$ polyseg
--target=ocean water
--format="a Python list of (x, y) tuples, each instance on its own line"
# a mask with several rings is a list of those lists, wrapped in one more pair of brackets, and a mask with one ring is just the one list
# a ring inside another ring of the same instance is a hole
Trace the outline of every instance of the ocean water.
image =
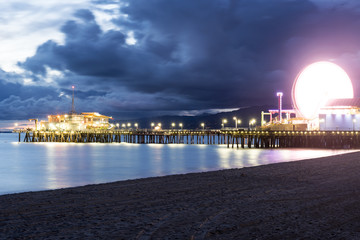
[(139, 144), (117, 143), (106, 144), (102, 143), (18, 143), (18, 134), (0, 133), (0, 194), (53, 189), (116, 181), (121, 180), (176, 174), (207, 171), (223, 169), (238, 168), (313, 158), (351, 152), (351, 150), (326, 150), (294, 149), (229, 149), (224, 145), (200, 145), (170, 144), (166, 145), (156, 144)]

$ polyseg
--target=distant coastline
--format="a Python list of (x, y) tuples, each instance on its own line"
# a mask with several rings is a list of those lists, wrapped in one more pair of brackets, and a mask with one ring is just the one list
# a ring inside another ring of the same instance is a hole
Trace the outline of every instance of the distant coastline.
[(13, 130), (9, 130), (11, 129), (7, 130), (0, 130), (0, 133), (13, 133)]

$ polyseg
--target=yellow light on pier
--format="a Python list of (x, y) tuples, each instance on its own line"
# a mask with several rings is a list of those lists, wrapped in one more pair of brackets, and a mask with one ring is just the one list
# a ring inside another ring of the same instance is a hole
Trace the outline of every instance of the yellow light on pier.
[(251, 129), (255, 124), (256, 123), (256, 119), (251, 119), (249, 122), (249, 127), (250, 131)]
[(236, 117), (233, 117), (233, 119), (235, 122), (235, 128), (237, 129), (238, 128), (238, 124), (241, 124), (241, 120)]
[(353, 119), (353, 131), (355, 131), (356, 121), (356, 119)]
[(227, 119), (222, 119), (222, 127), (224, 130), (225, 127), (226, 122), (227, 124)]

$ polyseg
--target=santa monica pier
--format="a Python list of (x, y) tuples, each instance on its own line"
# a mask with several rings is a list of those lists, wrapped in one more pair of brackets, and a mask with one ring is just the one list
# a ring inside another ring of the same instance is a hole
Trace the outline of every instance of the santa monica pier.
[(35, 123), (32, 128), (14, 130), (19, 133), (19, 141), (30, 142), (62, 142), (85, 143), (93, 142), (102, 143), (118, 143), (122, 142), (144, 144), (150, 143), (167, 144), (225, 144), (229, 147), (235, 148), (327, 148), (336, 149), (340, 148), (353, 149), (360, 148), (360, 99), (353, 96), (352, 82), (343, 69), (333, 63), (327, 62), (318, 62), (311, 64), (301, 71), (294, 81), (291, 94), (293, 109), (283, 109), (283, 92), (277, 92), (278, 108), (260, 112), (261, 118), (260, 124), (256, 123), (255, 119), (250, 119), (246, 128), (240, 127), (241, 119), (234, 116), (235, 128), (226, 128), (227, 119), (221, 119), (221, 129), (206, 129), (204, 123), (199, 123), (199, 128), (194, 130), (185, 128), (182, 123), (178, 124), (178, 129), (175, 129), (175, 123), (171, 123), (171, 129), (163, 129), (161, 124), (149, 123), (148, 128), (142, 128), (136, 123), (127, 123), (111, 122), (112, 117), (107, 116), (94, 112), (88, 112), (76, 113), (74, 102), (74, 86), (71, 111), (66, 114), (49, 115), (47, 120), (29, 119)]

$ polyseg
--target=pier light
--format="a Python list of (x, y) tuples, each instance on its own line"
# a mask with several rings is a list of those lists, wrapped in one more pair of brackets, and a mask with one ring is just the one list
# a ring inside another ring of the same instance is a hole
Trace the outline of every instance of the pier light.
[(127, 123), (127, 127), (131, 127), (131, 123)]
[(201, 123), (201, 127), (203, 128), (204, 131), (205, 124), (203, 123)]
[(119, 128), (119, 123), (116, 123), (116, 127)]
[(135, 123), (134, 125), (137, 130), (138, 128), (138, 123)]
[(238, 124), (241, 124), (241, 120), (236, 118), (236, 117), (233, 118), (235, 122), (235, 128), (237, 129), (238, 128)]
[(152, 128), (156, 125), (155, 124), (153, 121), (151, 124), (151, 128)]
[(222, 119), (222, 128), (225, 128), (225, 124), (227, 123), (227, 119)]
[(126, 124), (124, 122), (122, 125), (122, 128), (125, 128), (126, 126)]
[(177, 125), (173, 122), (172, 124), (171, 124), (172, 129), (173, 128)]
[(355, 118), (351, 121), (353, 121), (353, 131), (355, 131), (356, 119)]
[(158, 123), (158, 126), (161, 127), (163, 125), (160, 123)]
[(181, 123), (179, 123), (179, 127), (181, 128), (182, 131), (183, 125), (182, 123)]
[(251, 119), (249, 122), (249, 129), (250, 129), (255, 125), (256, 121), (255, 119)]
[(233, 117), (233, 119), (235, 122), (235, 127), (237, 130), (237, 117)]

